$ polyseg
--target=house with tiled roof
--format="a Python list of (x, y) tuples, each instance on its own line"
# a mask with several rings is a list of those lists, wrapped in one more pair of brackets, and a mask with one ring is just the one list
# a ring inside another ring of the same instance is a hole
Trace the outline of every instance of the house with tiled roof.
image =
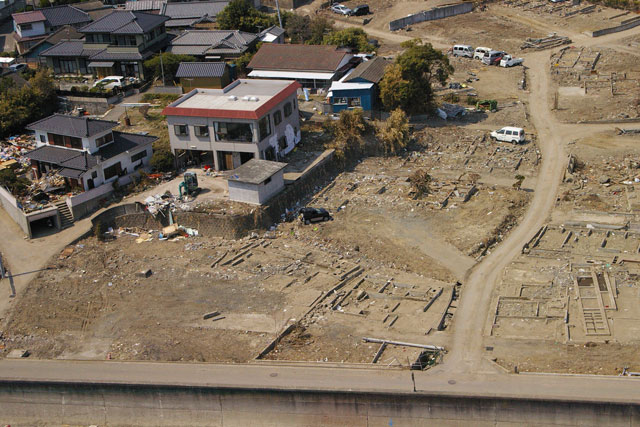
[(253, 57), (247, 67), (251, 70), (248, 77), (259, 78), (293, 80), (298, 81), (303, 87), (316, 89), (329, 87), (334, 80), (338, 80), (353, 66), (352, 62), (354, 57), (349, 51), (328, 45), (274, 44), (264, 43)]
[(49, 48), (62, 41), (81, 40), (84, 36), (83, 34), (79, 33), (75, 27), (67, 25), (59, 29), (30, 47), (27, 51), (20, 55), (20, 58), (27, 62), (41, 62), (46, 64), (46, 61), (40, 57), (40, 53)]
[(225, 87), (235, 78), (231, 74), (229, 65), (223, 62), (182, 62), (178, 68), (175, 77), (179, 80), (184, 92), (190, 92), (193, 88), (220, 89)]
[(35, 133), (37, 148), (24, 155), (31, 160), (32, 169), (35, 179), (47, 174), (55, 173), (64, 178), (65, 186), (82, 196), (67, 202), (75, 218), (86, 212), (88, 208), (87, 203), (110, 192), (114, 181), (122, 185), (131, 182), (132, 175), (140, 169), (148, 166), (152, 155), (152, 144), (157, 138), (153, 136), (121, 132), (113, 130), (118, 122), (55, 114), (26, 126)]
[(268, 43), (285, 43), (285, 31), (283, 28), (276, 26), (272, 26), (258, 33), (259, 42)]
[(43, 40), (52, 33), (65, 26), (71, 26), (77, 28), (84, 26), (92, 20), (88, 13), (71, 5), (63, 5), (40, 9), (32, 11), (12, 14), (14, 27), (13, 36), (17, 43), (18, 53), (25, 53), (29, 48)]
[(256, 34), (249, 33), (236, 30), (187, 30), (171, 41), (168, 51), (175, 54), (181, 54), (195, 56), (198, 61), (217, 61), (237, 58), (256, 45), (258, 38)]
[(100, 77), (111, 75), (121, 75), (127, 77), (145, 78), (143, 66), (143, 62), (166, 47), (168, 40), (164, 25), (168, 18), (158, 15), (135, 11), (117, 10), (79, 29), (85, 37), (85, 41), (63, 41), (42, 52), (41, 56), (45, 58), (48, 66), (53, 69), (56, 74), (94, 74)]
[(199, 24), (215, 22), (217, 15), (229, 4), (230, 0), (219, 0), (215, 1), (174, 2), (164, 3), (159, 13), (170, 18), (165, 24), (167, 30), (174, 30), (194, 28)]
[(375, 57), (371, 59), (363, 62), (349, 72), (338, 81), (333, 82), (329, 90), (327, 97), (334, 113), (347, 109), (362, 108), (366, 113), (377, 109), (378, 105), (379, 95), (378, 84), (382, 80), (386, 68), (390, 63), (381, 57)]

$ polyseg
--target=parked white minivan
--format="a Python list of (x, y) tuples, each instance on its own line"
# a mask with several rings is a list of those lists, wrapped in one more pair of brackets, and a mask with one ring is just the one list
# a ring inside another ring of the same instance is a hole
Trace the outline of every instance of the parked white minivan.
[(494, 140), (506, 142), (511, 142), (515, 144), (520, 143), (525, 141), (525, 134), (523, 128), (511, 127), (504, 127), (496, 131), (492, 131), (490, 135)]
[(477, 47), (474, 52), (473, 59), (475, 59), (482, 60), (486, 53), (491, 51), (491, 48), (485, 47)]
[(468, 45), (454, 45), (452, 52), (454, 56), (468, 57), (471, 58), (473, 57), (474, 53), (473, 47)]

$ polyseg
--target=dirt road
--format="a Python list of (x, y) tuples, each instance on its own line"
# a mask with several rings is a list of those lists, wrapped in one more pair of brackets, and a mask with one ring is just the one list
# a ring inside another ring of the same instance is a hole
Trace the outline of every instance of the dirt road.
[(529, 103), (531, 119), (538, 132), (538, 139), (543, 159), (533, 199), (526, 214), (519, 224), (498, 247), (473, 269), (463, 287), (461, 303), (455, 316), (453, 345), (450, 357), (444, 362), (452, 371), (475, 372), (482, 358), (482, 346), (483, 336), (478, 329), (484, 327), (490, 307), (491, 294), (495, 284), (506, 265), (520, 253), (523, 243), (529, 240), (544, 223), (554, 204), (565, 164), (565, 157), (563, 149), (563, 136), (558, 131), (560, 125), (555, 119), (550, 109), (549, 98), (550, 87), (548, 71), (549, 52), (541, 52), (529, 56), (531, 86)]

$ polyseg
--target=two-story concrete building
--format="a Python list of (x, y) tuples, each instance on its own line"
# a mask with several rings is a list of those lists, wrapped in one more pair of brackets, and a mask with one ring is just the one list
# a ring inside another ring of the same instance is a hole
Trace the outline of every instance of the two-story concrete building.
[(249, 80), (241, 79), (233, 82), (223, 89), (194, 89), (164, 109), (162, 113), (167, 116), (171, 147), (179, 167), (191, 162), (212, 165), (217, 170), (225, 170), (234, 169), (252, 159), (277, 160), (291, 151), (300, 140), (300, 130), (297, 94), (300, 84), (294, 81), (272, 80)]
[(16, 13), (12, 15), (13, 19), (14, 29), (13, 36), (17, 43), (18, 52), (21, 54), (25, 52), (30, 48), (61, 28), (67, 25), (77, 28), (84, 26), (92, 21), (89, 14), (71, 5), (63, 5), (53, 7), (40, 9), (28, 12)]
[(145, 78), (143, 66), (143, 62), (154, 54), (162, 50), (169, 43), (164, 25), (168, 18), (164, 16), (141, 12), (118, 10), (111, 13), (78, 30), (85, 35), (85, 41), (63, 41), (42, 52), (41, 56), (46, 58), (47, 65), (53, 69), (56, 74), (94, 74), (100, 77), (111, 75), (121, 75), (127, 77)]

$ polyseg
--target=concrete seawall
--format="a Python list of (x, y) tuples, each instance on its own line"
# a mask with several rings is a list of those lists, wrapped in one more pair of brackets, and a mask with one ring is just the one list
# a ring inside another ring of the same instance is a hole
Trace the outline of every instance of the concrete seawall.
[(334, 391), (260, 390), (245, 388), (227, 388), (145, 385), (2, 381), (0, 387), (0, 423), (13, 425), (81, 425), (200, 426), (281, 426), (306, 425), (381, 426), (424, 425), (434, 423), (438, 425), (457, 425), (471, 422), (473, 426), (493, 426), (502, 424), (569, 425), (586, 425), (631, 426), (640, 422), (640, 411), (637, 405), (624, 404), (561, 401), (431, 395), (411, 393), (375, 393)]

